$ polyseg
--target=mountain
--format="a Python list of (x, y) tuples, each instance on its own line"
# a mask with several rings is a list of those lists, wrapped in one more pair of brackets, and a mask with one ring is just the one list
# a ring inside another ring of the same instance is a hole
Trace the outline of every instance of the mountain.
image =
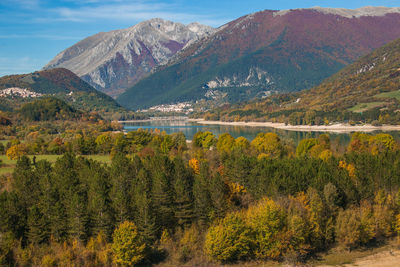
[(242, 17), (218, 28), (215, 33), (185, 48), (166, 65), (159, 67), (153, 74), (142, 80), (116, 99), (123, 106), (134, 109), (160, 104), (202, 99), (220, 95), (225, 101), (236, 102), (251, 99), (255, 97), (264, 97), (272, 93), (296, 91), (313, 87), (345, 66), (362, 56), (383, 45), (400, 37), (400, 8), (367, 7), (354, 10), (325, 8), (317, 8), (276, 11), (267, 10)]
[(110, 112), (121, 111), (125, 110), (109, 96), (99, 92), (72, 72), (63, 68), (58, 68), (47, 70), (34, 72), (29, 74), (16, 75), (12, 75), (0, 77), (0, 97), (1, 101), (0, 110), (12, 110), (27, 102), (31, 101), (35, 98), (51, 95), (63, 100), (77, 109), (88, 111)]
[(167, 61), (185, 46), (212, 32), (214, 28), (196, 23), (185, 25), (161, 19), (151, 19), (126, 29), (98, 33), (83, 40), (61, 52), (43, 68), (48, 69), (62, 67), (69, 69), (97, 89), (111, 95), (118, 95), (126, 89), (134, 84), (145, 76), (156, 66), (167, 63)]
[(400, 38), (365, 56), (348, 66), (319, 85), (311, 89), (296, 93), (271, 96), (261, 101), (257, 101), (239, 105), (221, 108), (206, 115), (209, 119), (236, 120), (268, 120), (284, 122), (292, 124), (320, 124), (332, 121), (348, 121), (384, 124), (400, 124)]

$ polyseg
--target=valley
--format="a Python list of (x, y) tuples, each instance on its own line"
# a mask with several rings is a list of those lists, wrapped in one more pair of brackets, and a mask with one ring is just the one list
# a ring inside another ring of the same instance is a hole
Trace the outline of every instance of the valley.
[(7, 1), (0, 1), (0, 9), (4, 13), (0, 37), (0, 89), (0, 266), (188, 266), (395, 266), (399, 260), (400, 232), (400, 9), (382, 0), (382, 6), (360, 6), (353, 1), (342, 2), (327, 0), (326, 7), (312, 7), (309, 3), (248, 1), (117, 1)]

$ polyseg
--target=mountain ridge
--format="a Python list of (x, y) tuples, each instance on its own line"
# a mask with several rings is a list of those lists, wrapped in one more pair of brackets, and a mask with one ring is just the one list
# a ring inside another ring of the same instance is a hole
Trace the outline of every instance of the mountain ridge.
[(210, 119), (231, 121), (236, 120), (250, 121), (255, 120), (265, 120), (295, 124), (321, 124), (333, 121), (349, 121), (365, 123), (386, 124), (400, 124), (400, 38), (377, 49), (353, 63), (327, 79), (316, 87), (296, 93), (271, 96), (263, 100), (217, 109), (205, 115)]
[[(217, 80), (231, 80), (240, 74), (249, 73), (251, 69), (258, 69), (269, 76), (262, 85), (259, 80), (248, 86), (237, 86), (233, 82), (224, 87), (212, 88), (226, 96), (227, 103), (247, 100), (272, 91), (287, 92), (311, 88), (353, 61), (390, 41), (400, 37), (400, 13), (390, 11), (381, 16), (363, 16), (356, 18), (348, 18), (331, 14), (326, 14), (314, 9), (295, 9), (282, 16), (274, 16), (277, 10), (266, 10), (241, 17), (222, 26), (214, 33), (192, 44), (181, 51), (166, 65), (158, 67), (151, 75), (143, 79), (117, 98), (120, 104), (128, 108), (135, 109), (154, 105), (204, 99), (209, 90), (206, 85)], [(335, 35), (330, 34), (335, 31)]]
[(167, 62), (170, 57), (174, 55), (186, 45), (202, 36), (212, 32), (213, 28), (197, 23), (193, 23), (186, 25), (157, 18), (141, 22), (129, 28), (107, 32), (101, 32), (86, 38), (61, 52), (43, 68), (48, 69), (56, 67), (64, 67), (72, 71), (97, 89), (111, 95), (115, 95), (122, 91), (127, 87), (132, 85), (150, 72), (154, 67)]

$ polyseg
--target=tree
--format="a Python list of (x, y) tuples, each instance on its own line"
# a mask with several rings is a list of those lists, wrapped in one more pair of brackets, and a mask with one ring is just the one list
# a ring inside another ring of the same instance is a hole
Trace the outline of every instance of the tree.
[(259, 133), (255, 139), (251, 142), (251, 145), (260, 153), (264, 153), (269, 158), (278, 158), (283, 155), (283, 147), (277, 134), (273, 133)]
[(282, 252), (281, 249), (281, 241), (279, 238), (285, 226), (286, 215), (283, 209), (272, 200), (267, 198), (265, 198), (256, 205), (249, 208), (246, 213), (246, 220), (254, 233), (255, 233), (255, 255), (261, 259), (278, 259)]
[(317, 139), (313, 138), (307, 138), (309, 139), (305, 139), (301, 140), (296, 149), (296, 155), (299, 156), (304, 156), (308, 155), (310, 151), (313, 147), (317, 145)]
[(44, 215), (41, 212), (39, 208), (35, 205), (36, 206), (32, 206), (29, 210), (27, 224), (28, 222), (28, 234), (27, 234), (29, 242), (35, 244), (40, 244), (47, 241), (49, 237), (48, 224), (45, 219)]
[(127, 220), (132, 220), (134, 212), (132, 203), (133, 203), (132, 193), (133, 194), (136, 171), (133, 167), (133, 163), (122, 153), (117, 153), (114, 157), (111, 164), (110, 172), (111, 182), (110, 197), (111, 201), (111, 205), (114, 211), (115, 218), (117, 223), (120, 223)]
[(215, 145), (216, 141), (215, 135), (211, 132), (208, 131), (204, 132), (199, 131), (199, 132), (196, 133), (193, 138), (193, 144), (197, 147), (208, 149), (212, 146)]
[(242, 214), (238, 213), (229, 214), (219, 223), (210, 227), (206, 235), (205, 244), (205, 251), (210, 258), (221, 262), (231, 262), (251, 257), (253, 242), (251, 229), (246, 224)]
[(132, 266), (137, 264), (141, 262), (145, 258), (145, 254), (146, 246), (138, 232), (136, 225), (132, 222), (126, 221), (121, 223), (118, 228), (114, 231), (112, 249), (114, 257), (114, 262), (119, 265), (126, 266)]
[(150, 167), (152, 178), (152, 189), (151, 194), (158, 225), (161, 228), (171, 228), (174, 224), (174, 215), (173, 194), (172, 183), (174, 167), (168, 157), (164, 156), (154, 156), (150, 161)]
[(212, 203), (212, 219), (219, 218), (223, 218), (225, 215), (226, 211), (230, 208), (229, 205), (229, 188), (227, 184), (226, 184), (220, 174), (217, 173), (214, 177), (211, 178), (210, 183), (210, 195)]
[(192, 175), (185, 166), (183, 161), (180, 157), (174, 160), (174, 174), (175, 172), (174, 191), (175, 217), (179, 225), (184, 226), (189, 226), (192, 221), (194, 217), (194, 210), (193, 187), (193, 177)]
[(212, 207), (211, 198), (209, 190), (209, 184), (208, 177), (210, 176), (208, 172), (208, 164), (202, 163), (200, 166), (200, 171), (198, 175), (195, 175), (193, 188), (194, 202), (194, 206), (195, 214), (197, 219), (201, 223), (205, 223), (208, 221), (210, 212)]
[(11, 160), (16, 160), (20, 158), (21, 156), (26, 155), (26, 146), (23, 144), (12, 145), (9, 149), (7, 149), (6, 153), (7, 157)]
[(248, 149), (250, 145), (249, 141), (244, 137), (239, 137), (235, 139), (235, 142), (234, 147), (237, 148), (244, 150), (244, 149)]
[(112, 143), (111, 144), (111, 139), (110, 135), (106, 134), (102, 134), (98, 136), (97, 137), (95, 141), (95, 142), (97, 146), (98, 150), (99, 151), (103, 153), (109, 153), (111, 149)]
[(148, 173), (145, 169), (141, 169), (138, 174), (138, 180), (135, 189), (134, 195), (134, 199), (136, 211), (135, 215), (135, 220), (138, 230), (140, 234), (143, 238), (144, 242), (149, 245), (149, 246), (153, 244), (156, 239), (158, 230), (156, 222), (155, 214), (151, 197), (151, 179)]
[(88, 161), (88, 164), (83, 173), (88, 180), (88, 210), (90, 218), (90, 225), (92, 229), (91, 234), (92, 235), (102, 232), (106, 234), (106, 236), (110, 237), (112, 233), (114, 220), (112, 212), (110, 195), (109, 194), (111, 185), (106, 170), (97, 162), (92, 161)]
[(225, 134), (220, 135), (218, 139), (217, 144), (216, 146), (219, 152), (224, 153), (222, 152), (229, 153), (231, 152), (233, 148), (235, 143), (235, 139), (228, 133), (223, 133)]

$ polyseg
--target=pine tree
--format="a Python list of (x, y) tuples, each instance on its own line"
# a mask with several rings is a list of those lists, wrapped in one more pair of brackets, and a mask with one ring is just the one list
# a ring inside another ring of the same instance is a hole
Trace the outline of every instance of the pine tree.
[(193, 177), (190, 172), (185, 166), (181, 158), (174, 159), (174, 168), (175, 174), (174, 189), (175, 217), (179, 225), (184, 226), (188, 226), (192, 221), (194, 217), (194, 212), (193, 208), (194, 204), (193, 193)]
[(109, 180), (106, 171), (98, 162), (90, 161), (89, 164), (88, 174), (89, 179), (88, 200), (88, 209), (90, 214), (91, 222), (91, 234), (96, 235), (100, 232), (106, 233), (107, 237), (111, 237), (112, 232), (114, 227), (113, 222), (114, 222), (112, 214), (111, 202), (109, 194), (110, 188)]
[(173, 172), (173, 166), (169, 160), (167, 156), (156, 156), (151, 159), (151, 174), (153, 183), (152, 184), (152, 190), (151, 192), (153, 203), (158, 225), (161, 228), (171, 228), (174, 224), (174, 220), (173, 193), (171, 183)]
[(133, 189), (136, 178), (136, 170), (133, 166), (131, 161), (122, 153), (117, 153), (114, 157), (112, 162), (110, 171), (111, 185), (110, 197), (115, 219), (117, 224), (124, 221), (128, 220), (132, 220), (134, 216), (134, 207), (132, 204), (133, 200), (132, 199)]
[(29, 209), (27, 224), (28, 228), (28, 232), (27, 234), (29, 242), (35, 244), (40, 244), (47, 241), (48, 240), (50, 236), (49, 234), (48, 223), (37, 205), (33, 206)]
[(88, 226), (89, 218), (87, 210), (87, 197), (84, 191), (78, 191), (72, 194), (67, 206), (68, 222), (68, 231), (70, 238), (74, 239), (75, 238), (79, 240), (86, 241), (88, 234)]
[(209, 177), (208, 168), (208, 164), (202, 163), (200, 167), (200, 174), (195, 176), (193, 188), (195, 217), (199, 220), (200, 223), (207, 223), (210, 213), (212, 205), (210, 198), (210, 193), (208, 189), (209, 184), (208, 181)]
[(139, 231), (148, 245), (152, 245), (156, 239), (156, 237), (158, 230), (157, 226), (155, 222), (155, 218), (152, 206), (151, 197), (151, 184), (149, 178), (149, 176), (143, 168), (138, 175), (138, 182), (135, 188), (135, 192), (134, 197), (137, 212), (136, 213), (135, 221), (137, 225)]
[(210, 190), (210, 194), (213, 208), (212, 209), (213, 217), (216, 218), (222, 218), (224, 217), (226, 212), (229, 208), (228, 197), (229, 189), (227, 185), (222, 179), (222, 177), (218, 174), (216, 174), (210, 181), (210, 188), (212, 188), (212, 190)]
[(59, 191), (55, 184), (54, 174), (50, 163), (43, 160), (38, 162), (35, 166), (35, 172), (39, 179), (40, 193), (38, 204), (39, 209), (43, 215), (43, 219), (45, 220), (48, 225), (48, 230), (50, 235), (54, 238), (59, 241), (65, 239), (67, 236), (67, 218), (64, 205), (60, 197)]

